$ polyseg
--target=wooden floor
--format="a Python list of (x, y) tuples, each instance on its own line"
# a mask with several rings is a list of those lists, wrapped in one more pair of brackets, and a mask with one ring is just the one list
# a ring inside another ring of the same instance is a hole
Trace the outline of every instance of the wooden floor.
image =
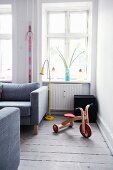
[(92, 136), (88, 139), (82, 137), (79, 131), (79, 123), (75, 123), (73, 128), (70, 128), (63, 130), (57, 134), (54, 133), (52, 129), (52, 125), (55, 123), (60, 123), (63, 119), (64, 121), (64, 117), (58, 116), (60, 117), (55, 117), (55, 121), (42, 121), (40, 125), (40, 128), (39, 133), (37, 136), (33, 136), (30, 128), (29, 127), (25, 129), (25, 128), (21, 130), (21, 159), (20, 163), (19, 170), (90, 170), (113, 170), (113, 157), (107, 145), (98, 128), (96, 124), (91, 124), (92, 130)]

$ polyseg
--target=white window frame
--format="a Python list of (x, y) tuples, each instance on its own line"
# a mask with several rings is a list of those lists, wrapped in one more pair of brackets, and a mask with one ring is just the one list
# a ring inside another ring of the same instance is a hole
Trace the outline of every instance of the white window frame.
[[(11, 15), (12, 13), (12, 6), (11, 4), (5, 4), (7, 5), (0, 4), (0, 6), (4, 6), (4, 8), (0, 8), (0, 15), (4, 14), (2, 15), (9, 15), (7, 14)], [(12, 40), (12, 34), (9, 34), (5, 33), (7, 34), (0, 33), (0, 40)], [(0, 81), (12, 81), (12, 78), (11, 80), (3, 79), (0, 77)], [(10, 6), (11, 8), (10, 8), (6, 6)]]
[[(81, 83), (87, 82), (86, 83), (91, 81), (91, 48), (92, 26), (92, 8), (91, 3), (85, 3), (81, 2), (83, 3), (79, 3), (79, 6), (78, 3), (70, 3), (70, 6), (69, 3), (65, 3), (65, 7), (64, 8), (62, 4), (58, 4), (58, 8), (56, 4), (54, 7), (54, 4), (43, 4), (42, 17), (42, 51), (42, 64), (43, 62), (43, 56), (46, 56), (48, 59), (48, 39), (51, 38), (64, 38), (68, 37), (73, 38), (85, 38), (87, 39), (88, 53), (88, 63), (89, 67), (87, 69), (87, 80), (85, 80)], [(69, 19), (69, 12), (87, 12), (88, 19), (87, 22), (87, 28), (88, 32), (86, 33), (70, 33), (68, 34), (67, 32), (69, 32), (69, 28), (67, 24), (66, 25), (66, 32), (67, 34), (59, 33), (48, 33), (47, 30), (48, 32), (47, 26), (48, 28), (48, 14), (51, 12), (55, 13), (60, 12), (65, 12), (65, 11), (68, 16), (65, 18)], [(44, 79), (42, 78), (43, 81), (47, 81), (49, 80), (44, 77)], [(66, 50), (66, 56), (68, 56), (68, 52)], [(64, 82), (66, 81), (61, 80)], [(57, 81), (60, 82), (60, 80)], [(53, 79), (52, 81), (54, 81)], [(75, 80), (74, 82), (76, 82)]]

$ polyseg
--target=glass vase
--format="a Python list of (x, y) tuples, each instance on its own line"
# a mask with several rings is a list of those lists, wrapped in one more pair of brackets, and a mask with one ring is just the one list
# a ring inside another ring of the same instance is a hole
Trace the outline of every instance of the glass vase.
[(65, 68), (65, 81), (70, 81), (70, 69), (69, 68)]

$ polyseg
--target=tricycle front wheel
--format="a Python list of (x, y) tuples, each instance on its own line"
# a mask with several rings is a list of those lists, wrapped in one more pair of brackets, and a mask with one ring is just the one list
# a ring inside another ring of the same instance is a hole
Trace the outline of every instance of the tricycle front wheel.
[(82, 123), (80, 126), (80, 133), (84, 136), (82, 137), (89, 138), (90, 137), (92, 132), (91, 133), (91, 128), (86, 122), (85, 125), (85, 132), (84, 134), (82, 127)]

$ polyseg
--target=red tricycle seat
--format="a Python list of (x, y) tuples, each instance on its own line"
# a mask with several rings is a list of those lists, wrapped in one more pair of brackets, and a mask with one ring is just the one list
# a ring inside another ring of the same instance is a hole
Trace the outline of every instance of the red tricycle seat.
[(70, 118), (74, 118), (76, 116), (71, 113), (67, 113), (63, 115), (65, 116), (64, 117)]

